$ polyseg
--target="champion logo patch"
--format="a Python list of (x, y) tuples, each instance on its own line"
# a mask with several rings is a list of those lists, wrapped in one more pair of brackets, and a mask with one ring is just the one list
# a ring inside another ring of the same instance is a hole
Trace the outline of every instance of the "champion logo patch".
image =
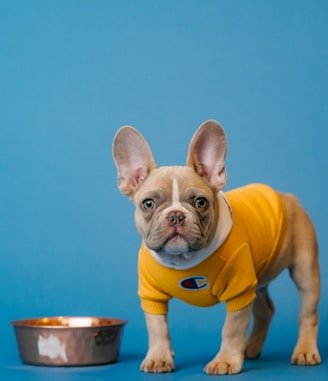
[(210, 284), (207, 282), (207, 278), (204, 276), (193, 276), (182, 279), (180, 282), (180, 287), (186, 290), (193, 290), (195, 291), (200, 290), (205, 288)]

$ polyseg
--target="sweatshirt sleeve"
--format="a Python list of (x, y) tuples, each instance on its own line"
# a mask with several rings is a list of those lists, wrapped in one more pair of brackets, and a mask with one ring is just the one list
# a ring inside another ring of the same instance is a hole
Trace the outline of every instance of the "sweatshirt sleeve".
[(214, 290), (220, 302), (226, 302), (227, 311), (232, 312), (244, 308), (254, 300), (256, 296), (257, 279), (251, 254), (249, 244), (243, 243), (231, 257), (219, 275), (214, 285)]
[(142, 246), (139, 253), (138, 271), (139, 273), (139, 283), (138, 294), (140, 298), (141, 302), (141, 306), (144, 312), (155, 314), (167, 314), (168, 310), (168, 302), (172, 297), (163, 291), (160, 287), (156, 282), (152, 274), (158, 274), (160, 269), (156, 268), (157, 264), (149, 258), (143, 250), (147, 250)]

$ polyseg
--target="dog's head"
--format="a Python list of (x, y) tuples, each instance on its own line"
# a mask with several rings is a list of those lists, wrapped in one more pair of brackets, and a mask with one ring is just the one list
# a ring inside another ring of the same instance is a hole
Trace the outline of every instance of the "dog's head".
[[(207, 121), (200, 126), (190, 142), (186, 166), (170, 166), (157, 168), (151, 151), (147, 143), (140, 133), (132, 127), (126, 126), (119, 129), (115, 136), (113, 144), (113, 157), (118, 170), (118, 185), (121, 192), (131, 198), (135, 205), (135, 220), (137, 228), (148, 248), (156, 259), (167, 267), (185, 268), (193, 266), (213, 245), (214, 238), (218, 233), (220, 199), (217, 194), (226, 184), (225, 160), (227, 148), (226, 138), (223, 128), (215, 121)], [(215, 237), (216, 242), (223, 237)]]

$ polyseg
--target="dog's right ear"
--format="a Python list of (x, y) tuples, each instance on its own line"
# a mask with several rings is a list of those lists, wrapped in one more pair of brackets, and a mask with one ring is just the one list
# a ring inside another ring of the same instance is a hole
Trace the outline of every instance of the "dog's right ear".
[(134, 128), (130, 126), (122, 126), (117, 132), (113, 141), (113, 156), (118, 172), (118, 186), (120, 191), (132, 199), (135, 193), (143, 181), (147, 178), (149, 174), (156, 166), (152, 153), (146, 141), (140, 133)]

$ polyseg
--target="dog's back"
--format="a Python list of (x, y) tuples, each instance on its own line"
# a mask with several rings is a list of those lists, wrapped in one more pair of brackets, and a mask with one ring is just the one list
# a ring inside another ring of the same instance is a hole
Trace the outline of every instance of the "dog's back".
[(286, 211), (285, 206), (279, 194), (274, 190), (268, 186), (263, 184), (252, 184), (229, 191), (225, 193), (231, 207), (233, 220), (234, 229), (246, 232), (254, 263), (256, 273), (258, 278), (263, 274), (270, 265), (279, 251), (285, 238), (286, 224)]

